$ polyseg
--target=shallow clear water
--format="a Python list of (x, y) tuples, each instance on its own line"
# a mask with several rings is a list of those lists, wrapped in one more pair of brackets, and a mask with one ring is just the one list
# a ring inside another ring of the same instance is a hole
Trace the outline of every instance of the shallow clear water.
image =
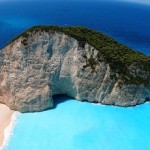
[(63, 102), (57, 105), (58, 106), (54, 109), (38, 113), (31, 113), (21, 114), (19, 118), (12, 138), (9, 145), (8, 150), (72, 150), (150, 150), (149, 138), (150, 140), (150, 102), (139, 106), (127, 108), (116, 107), (110, 106), (96, 105), (85, 102), (80, 102), (63, 96), (55, 98), (55, 102), (60, 99), (65, 102)]

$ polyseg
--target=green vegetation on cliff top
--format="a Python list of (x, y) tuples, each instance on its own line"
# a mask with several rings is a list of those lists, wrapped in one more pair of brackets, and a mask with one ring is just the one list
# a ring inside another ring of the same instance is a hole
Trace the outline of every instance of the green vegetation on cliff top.
[[(110, 64), (112, 69), (113, 69), (122, 76), (124, 77), (124, 79), (130, 78), (131, 79), (129, 74), (128, 67), (130, 65), (134, 63), (138, 68), (146, 71), (150, 71), (150, 56), (146, 56), (143, 54), (139, 52), (133, 50), (124, 45), (119, 43), (113, 39), (104, 34), (101, 33), (87, 28), (78, 26), (73, 27), (69, 27), (49, 26), (36, 26), (31, 28), (24, 32), (13, 40), (13, 41), (18, 38), (22, 36), (22, 37), (27, 38), (30, 34), (28, 33), (32, 32), (43, 31), (47, 32), (52, 31), (62, 32), (74, 38), (79, 41), (80, 46), (84, 47), (85, 43), (87, 43), (94, 47), (95, 49), (99, 50), (99, 61), (102, 61), (101, 58), (104, 58), (106, 62)], [(93, 59), (93, 61), (89, 61), (90, 65), (91, 65), (93, 69), (96, 63)], [(140, 82), (139, 78), (137, 82), (142, 83), (143, 83), (143, 79), (142, 78)]]

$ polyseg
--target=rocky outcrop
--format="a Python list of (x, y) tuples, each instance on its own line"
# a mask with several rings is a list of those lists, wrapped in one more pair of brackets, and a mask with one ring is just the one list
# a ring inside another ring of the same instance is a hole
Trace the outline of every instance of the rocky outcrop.
[[(61, 32), (53, 31), (46, 32), (42, 31), (32, 32), (27, 38), (21, 36), (0, 51), (0, 102), (5, 104), (12, 109), (24, 112), (41, 111), (53, 107), (53, 100), (52, 96), (56, 94), (65, 94), (79, 100), (86, 100), (90, 102), (96, 102), (104, 104), (123, 106), (130, 106), (140, 104), (150, 100), (150, 85), (145, 86), (144, 84), (124, 84), (117, 74), (106, 61), (98, 61), (98, 55), (102, 57), (100, 52), (92, 46), (87, 43), (83, 46), (80, 45), (79, 41)], [(141, 76), (146, 79), (150, 76), (149, 71), (137, 70), (133, 65), (128, 68), (133, 76)], [(91, 58), (96, 62), (94, 68), (89, 65), (89, 61)]]

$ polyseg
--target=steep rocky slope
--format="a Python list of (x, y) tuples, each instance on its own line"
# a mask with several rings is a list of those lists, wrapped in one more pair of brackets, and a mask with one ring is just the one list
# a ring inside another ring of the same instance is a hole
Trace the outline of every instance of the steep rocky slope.
[[(53, 100), (52, 96), (56, 94), (65, 94), (79, 100), (86, 100), (90, 102), (96, 102), (104, 104), (123, 106), (130, 106), (140, 104), (150, 100), (150, 59), (142, 54), (131, 50), (128, 48), (118, 43), (112, 39), (102, 34), (85, 28), (79, 27), (61, 28), (63, 27), (42, 27), (33, 27), (16, 38), (0, 51), (0, 102), (6, 104), (12, 109), (23, 112), (40, 111), (53, 107)], [(89, 37), (91, 33), (93, 37)], [(90, 32), (89, 35), (86, 33)]]

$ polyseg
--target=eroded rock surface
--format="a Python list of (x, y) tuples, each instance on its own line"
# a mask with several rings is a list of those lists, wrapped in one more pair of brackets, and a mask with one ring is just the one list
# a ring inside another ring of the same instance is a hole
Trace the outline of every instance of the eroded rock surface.
[[(150, 99), (150, 86), (139, 85), (133, 84), (122, 84), (116, 73), (112, 70), (109, 64), (104, 61), (98, 62), (97, 59), (97, 55), (101, 53), (93, 47), (86, 43), (85, 46), (80, 46), (79, 42), (73, 38), (60, 32), (42, 32), (38, 31), (40, 32), (33, 33), (25, 40), (22, 36), (1, 50), (0, 55), (0, 102), (6, 104), (12, 109), (17, 110), (22, 112), (41, 111), (53, 107), (53, 101), (52, 96), (56, 94), (65, 94), (74, 98), (78, 100), (87, 100), (91, 102), (98, 102), (104, 104), (109, 104), (123, 106), (130, 106), (142, 103)], [(139, 71), (134, 68), (134, 66), (130, 66), (131, 74), (141, 76), (147, 78), (147, 76), (150, 76), (149, 72)], [(97, 62), (94, 67), (94, 68), (89, 65), (89, 61), (91, 58)]]

